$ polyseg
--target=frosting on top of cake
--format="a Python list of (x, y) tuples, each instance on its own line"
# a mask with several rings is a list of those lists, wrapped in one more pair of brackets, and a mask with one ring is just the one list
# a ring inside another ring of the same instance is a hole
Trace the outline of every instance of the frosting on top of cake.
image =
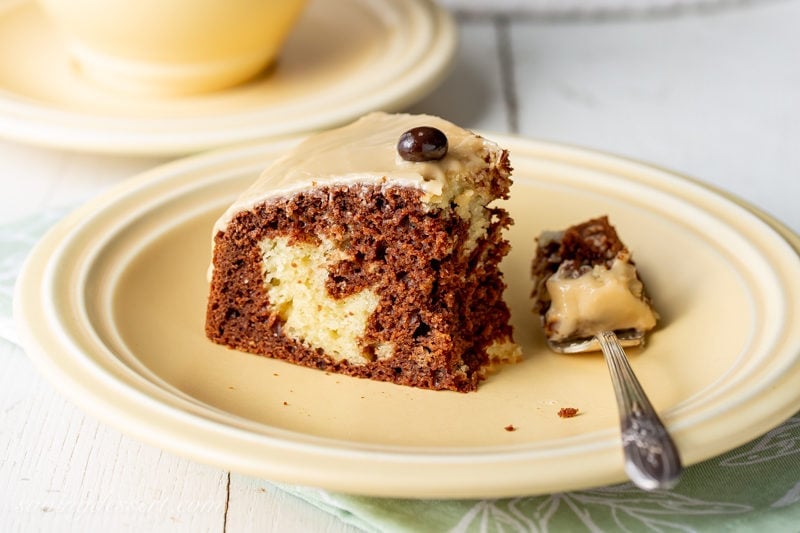
[(560, 267), (557, 272), (547, 279), (546, 286), (552, 302), (544, 318), (549, 340), (561, 341), (573, 338), (590, 337), (601, 331), (632, 329), (643, 332), (652, 329), (655, 325), (658, 317), (644, 297), (644, 287), (638, 276), (627, 251), (622, 251), (609, 266), (597, 265), (576, 276), (574, 271)]
[[(488, 184), (471, 182), (461, 183), (465, 177), (468, 181), (482, 169), (496, 165), (503, 152), (496, 144), (439, 117), (428, 115), (394, 114), (374, 112), (346, 126), (312, 135), (264, 170), (259, 179), (238, 198), (217, 222), (213, 232), (224, 230), (231, 219), (237, 212), (247, 210), (268, 199), (287, 195), (318, 186), (357, 183), (377, 183), (418, 188), (423, 191), (422, 201), (431, 206), (447, 206), (453, 200), (460, 205), (459, 197), (474, 188), (478, 195), (488, 194)], [(404, 132), (417, 126), (432, 126), (444, 132), (448, 139), (448, 152), (441, 160), (418, 162), (405, 161), (397, 152), (397, 142)]]

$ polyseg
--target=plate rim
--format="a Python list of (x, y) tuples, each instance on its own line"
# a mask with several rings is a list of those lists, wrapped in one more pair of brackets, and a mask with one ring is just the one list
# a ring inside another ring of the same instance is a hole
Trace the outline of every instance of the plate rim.
[[(225, 454), (223, 443), (193, 449), (175, 448), (173, 443), (165, 445), (165, 439), (153, 434), (149, 423), (127, 413), (127, 427), (120, 427), (120, 411), (91, 401), (92, 393), (74, 379), (64, 367), (69, 361), (58, 363), (36, 337), (33, 327), (26, 320), (34, 311), (35, 305), (22, 292), (34, 290), (49, 263), (59, 246), (64, 246), (64, 238), (77, 230), (84, 216), (97, 206), (148, 186), (167, 183), (169, 179), (195, 169), (212, 168), (230, 161), (253, 161), (266, 152), (274, 152), (298, 141), (300, 137), (289, 140), (255, 144), (221, 150), (162, 165), (125, 181), (73, 212), (51, 229), (29, 256), (19, 276), (14, 299), (14, 314), (26, 351), (39, 370), (68, 397), (85, 410), (107, 423), (139, 439), (201, 462), (252, 473), (281, 481), (319, 486), (336, 490), (384, 496), (437, 497), (487, 497), (512, 496), (531, 493), (531, 482), (490, 483), (483, 487), (429, 487), (424, 490), (412, 484), (399, 482), (390, 487), (381, 486), (379, 479), (352, 478), (352, 471), (363, 475), (363, 454), (369, 455), (371, 461), (380, 460), (401, 465), (431, 465), (432, 461), (476, 468), (476, 463), (491, 466), (498, 462), (535, 466), (537, 459), (531, 457), (531, 447), (507, 447), (498, 452), (471, 448), (463, 453), (449, 449), (433, 450), (402, 448), (402, 452), (385, 447), (385, 451), (323, 448), (342, 463), (335, 469), (342, 476), (334, 480), (330, 475), (321, 485), (319, 476), (293, 471), (289, 477), (284, 470), (271, 465), (267, 468), (244, 458), (218, 457)], [(536, 153), (556, 153), (575, 158), (657, 172), (676, 178), (733, 205), (757, 218), (792, 250), (793, 257), (800, 261), (800, 238), (787, 227), (742, 200), (708, 186), (698, 180), (652, 165), (598, 151), (555, 143), (537, 141), (513, 135), (488, 133), (484, 135), (512, 148), (522, 145)], [(310, 443), (285, 442), (236, 428), (187, 413), (181, 413), (178, 418), (191, 430), (199, 425), (216, 434), (235, 431), (241, 445), (258, 446), (265, 439), (289, 461), (296, 460), (309, 450), (320, 451), (313, 438)], [(574, 478), (579, 472), (567, 469), (564, 478), (570, 481), (538, 488), (547, 492), (582, 488), (624, 480), (624, 473), (617, 468), (617, 448), (613, 446), (599, 453), (610, 459), (607, 466), (583, 477), (585, 481), (576, 486)], [(793, 415), (800, 402), (800, 396), (791, 402), (795, 409), (762, 420), (760, 426), (752, 426), (747, 440), (754, 438)], [(166, 408), (169, 413), (160, 412), (159, 417), (171, 417), (180, 411), (145, 396), (139, 398), (152, 408)], [(780, 389), (789, 378), (800, 374), (800, 366), (795, 362), (791, 370), (773, 388)], [(615, 433), (609, 430), (597, 447), (607, 446), (609, 439), (614, 440)], [(68, 357), (82, 357), (79, 351)]]

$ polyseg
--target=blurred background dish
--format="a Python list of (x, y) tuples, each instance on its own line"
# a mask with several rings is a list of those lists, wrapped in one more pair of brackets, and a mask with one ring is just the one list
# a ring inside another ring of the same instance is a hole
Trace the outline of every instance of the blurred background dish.
[(135, 0), (110, 2), (103, 0), (38, 0), (39, 4), (66, 41), (73, 63), (85, 77), (110, 90), (154, 96), (198, 94), (235, 86), (256, 76), (277, 58), (281, 48), (302, 12), (307, 0), (206, 0), (202, 2), (191, 0)]
[(171, 155), (197, 151), (236, 143), (274, 138), (334, 126), (376, 109), (397, 110), (413, 103), (438, 85), (448, 72), (458, 42), (452, 16), (428, 0), (397, 2), (389, 0), (344, 0), (336, 2), (310, 1), (275, 64), (259, 77), (227, 90), (185, 97), (151, 98), (105, 90), (84, 78), (71, 61), (64, 39), (34, 2), (0, 2), (0, 137), (41, 145), (92, 152)]

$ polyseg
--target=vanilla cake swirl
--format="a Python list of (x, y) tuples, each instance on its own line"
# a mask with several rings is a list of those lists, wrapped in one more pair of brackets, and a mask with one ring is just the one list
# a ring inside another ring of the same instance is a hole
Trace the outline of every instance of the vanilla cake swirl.
[[(507, 213), (491, 203), (507, 197), (511, 183), (508, 153), (492, 142), (436, 116), (372, 113), (347, 126), (313, 135), (273, 164), (219, 219), (213, 228), (213, 255), (206, 325), (207, 336), (215, 342), (233, 348), (336, 373), (437, 390), (472, 391), (496, 363), (518, 360), (521, 351), (511, 338), (510, 313), (501, 296), (505, 287), (499, 265), (509, 248), (501, 233), (512, 221)], [(437, 129), (447, 137), (446, 154), (439, 159), (418, 162), (406, 160), (398, 150), (398, 140), (404, 132), (423, 126)]]

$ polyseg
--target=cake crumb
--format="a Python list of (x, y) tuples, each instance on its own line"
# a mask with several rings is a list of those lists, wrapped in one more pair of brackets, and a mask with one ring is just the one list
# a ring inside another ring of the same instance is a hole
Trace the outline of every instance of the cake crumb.
[(579, 409), (572, 407), (563, 407), (558, 412), (558, 416), (561, 418), (570, 418), (574, 417), (578, 415)]
[(289, 405), (288, 402), (284, 401), (283, 404), (284, 406), (288, 406)]
[(504, 429), (509, 432), (517, 431), (515, 430), (517, 429), (514, 425), (510, 424), (506, 426), (505, 427)]

